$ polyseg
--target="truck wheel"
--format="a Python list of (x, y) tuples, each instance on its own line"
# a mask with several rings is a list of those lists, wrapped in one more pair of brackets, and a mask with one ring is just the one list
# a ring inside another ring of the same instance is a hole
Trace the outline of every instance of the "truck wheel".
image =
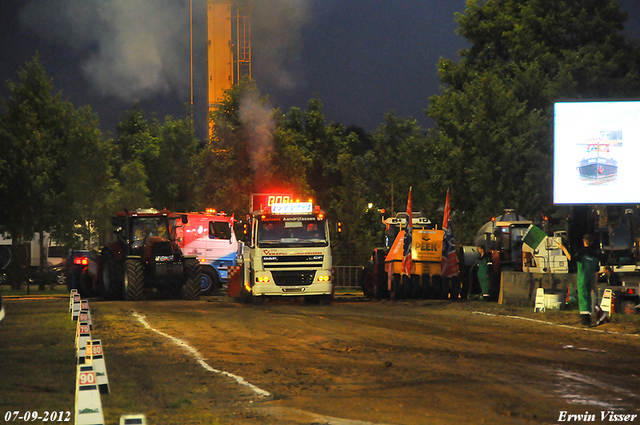
[(376, 292), (376, 299), (389, 299), (388, 279), (388, 275), (386, 271), (380, 271), (377, 276), (377, 280), (376, 285), (377, 285)]
[(127, 259), (125, 262), (124, 289), (125, 299), (128, 301), (138, 301), (142, 299), (142, 297), (144, 286), (144, 273), (141, 261), (134, 259)]
[(102, 294), (105, 299), (110, 300), (115, 300), (120, 299), (122, 284), (122, 274), (121, 265), (115, 263), (111, 253), (112, 252), (106, 251), (102, 254), (103, 258), (102, 283)]
[(209, 295), (213, 293), (219, 289), (219, 280), (217, 274), (212, 270), (208, 267), (201, 268), (201, 285), (200, 289), (201, 295)]
[(199, 300), (201, 289), (201, 271), (199, 263), (196, 259), (186, 259), (184, 262), (185, 280), (182, 289), (182, 298), (186, 300)]

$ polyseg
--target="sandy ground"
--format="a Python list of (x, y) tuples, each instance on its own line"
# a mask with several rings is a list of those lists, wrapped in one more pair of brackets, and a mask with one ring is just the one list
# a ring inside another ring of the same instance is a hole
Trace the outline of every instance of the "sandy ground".
[(627, 415), (640, 414), (640, 366), (637, 361), (640, 345), (638, 322), (612, 323), (589, 329), (580, 328), (578, 314), (565, 312), (534, 313), (529, 309), (513, 308), (473, 301), (452, 303), (447, 301), (379, 302), (341, 300), (329, 306), (309, 305), (293, 301), (274, 301), (258, 306), (240, 304), (223, 297), (206, 297), (200, 301), (92, 302), (92, 313), (103, 337), (109, 368), (133, 376), (131, 384), (140, 386), (141, 400), (154, 423), (172, 423), (171, 401), (154, 396), (154, 389), (168, 385), (189, 396), (184, 399), (200, 413), (208, 410), (221, 423), (248, 424), (467, 424), (494, 423), (517, 424), (560, 423), (571, 415), (596, 415), (573, 419), (573, 423), (599, 423), (608, 410)]
[[(639, 317), (614, 318), (614, 322), (593, 328), (581, 328), (577, 312), (550, 311), (535, 314), (531, 308), (508, 307), (475, 301), (367, 301), (362, 298), (341, 297), (332, 305), (308, 305), (294, 300), (278, 300), (259, 306), (241, 304), (224, 297), (204, 297), (201, 301), (155, 300), (136, 302), (89, 301), (95, 328), (91, 336), (102, 340), (112, 393), (101, 398), (107, 424), (116, 424), (123, 413), (145, 412), (149, 425), (192, 424), (286, 425), (307, 424), (357, 425), (376, 424), (473, 424), (610, 423), (613, 411), (620, 423), (639, 423), (640, 408)], [(0, 412), (28, 409), (73, 410), (73, 324), (67, 316), (68, 301), (63, 298), (45, 299), (5, 299), (7, 314), (0, 327)]]

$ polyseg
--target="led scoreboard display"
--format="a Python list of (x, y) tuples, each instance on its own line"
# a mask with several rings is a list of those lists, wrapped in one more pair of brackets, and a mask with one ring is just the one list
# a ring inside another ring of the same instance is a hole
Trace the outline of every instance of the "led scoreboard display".
[(279, 194), (259, 193), (257, 194), (252, 194), (251, 201), (251, 211), (261, 210), (268, 206), (271, 206), (275, 204), (284, 204), (293, 202), (297, 201), (289, 194)]

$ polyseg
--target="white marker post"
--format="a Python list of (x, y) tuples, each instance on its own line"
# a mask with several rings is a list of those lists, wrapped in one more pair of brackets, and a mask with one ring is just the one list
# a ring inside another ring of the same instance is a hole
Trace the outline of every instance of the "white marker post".
[(119, 425), (147, 425), (146, 418), (147, 417), (143, 414), (127, 414), (129, 415), (124, 415), (120, 416), (119, 423)]
[(77, 320), (79, 315), (81, 304), (81, 300), (80, 296), (77, 292), (73, 297), (72, 315), (71, 317), (73, 321)]
[(534, 312), (545, 312), (545, 305), (544, 288), (538, 288), (536, 292), (536, 296), (535, 303)]
[(78, 293), (76, 289), (71, 289), (69, 299), (69, 313), (71, 313), (73, 309), (74, 298), (75, 294), (77, 294)]
[[(91, 354), (92, 352), (92, 361), (96, 375), (97, 383), (101, 394), (110, 394), (110, 389), (102, 345), (100, 339), (92, 340)], [(89, 346), (87, 344), (87, 350), (89, 350)]]
[(104, 425), (104, 416), (103, 414), (101, 400), (96, 381), (96, 376), (92, 365), (78, 365), (77, 370), (75, 408), (75, 425)]
[(75, 346), (77, 350), (77, 364), (81, 365), (85, 363), (86, 351), (86, 347), (87, 341), (91, 339), (90, 329), (88, 322), (82, 322), (78, 321), (78, 324), (76, 334), (76, 342)]
[(607, 287), (604, 291), (600, 307), (601, 311), (600, 313), (600, 317), (598, 317), (596, 325), (599, 325), (603, 323), (609, 322), (612, 315), (611, 309), (612, 299), (613, 294), (611, 289)]
[(93, 331), (93, 329), (90, 311), (88, 305), (88, 301), (82, 301), (81, 305), (81, 309), (79, 314), (78, 317), (78, 321), (88, 322), (90, 327), (90, 330)]

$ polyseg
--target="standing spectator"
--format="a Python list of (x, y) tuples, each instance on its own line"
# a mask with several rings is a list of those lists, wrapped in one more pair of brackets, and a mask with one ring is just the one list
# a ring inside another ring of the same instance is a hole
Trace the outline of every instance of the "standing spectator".
[(478, 267), (477, 274), (480, 286), (482, 293), (482, 300), (488, 301), (490, 297), (491, 291), (491, 278), (490, 274), (491, 258), (489, 254), (485, 250), (484, 246), (478, 246), (478, 252), (480, 256), (477, 261)]
[(577, 264), (577, 284), (578, 300), (582, 326), (591, 326), (591, 309), (592, 304), (591, 295), (596, 279), (597, 272), (599, 271), (599, 254), (597, 249), (593, 244), (593, 238), (590, 234), (586, 234), (583, 238), (583, 246), (573, 257), (562, 244), (558, 244), (569, 260), (575, 260)]

